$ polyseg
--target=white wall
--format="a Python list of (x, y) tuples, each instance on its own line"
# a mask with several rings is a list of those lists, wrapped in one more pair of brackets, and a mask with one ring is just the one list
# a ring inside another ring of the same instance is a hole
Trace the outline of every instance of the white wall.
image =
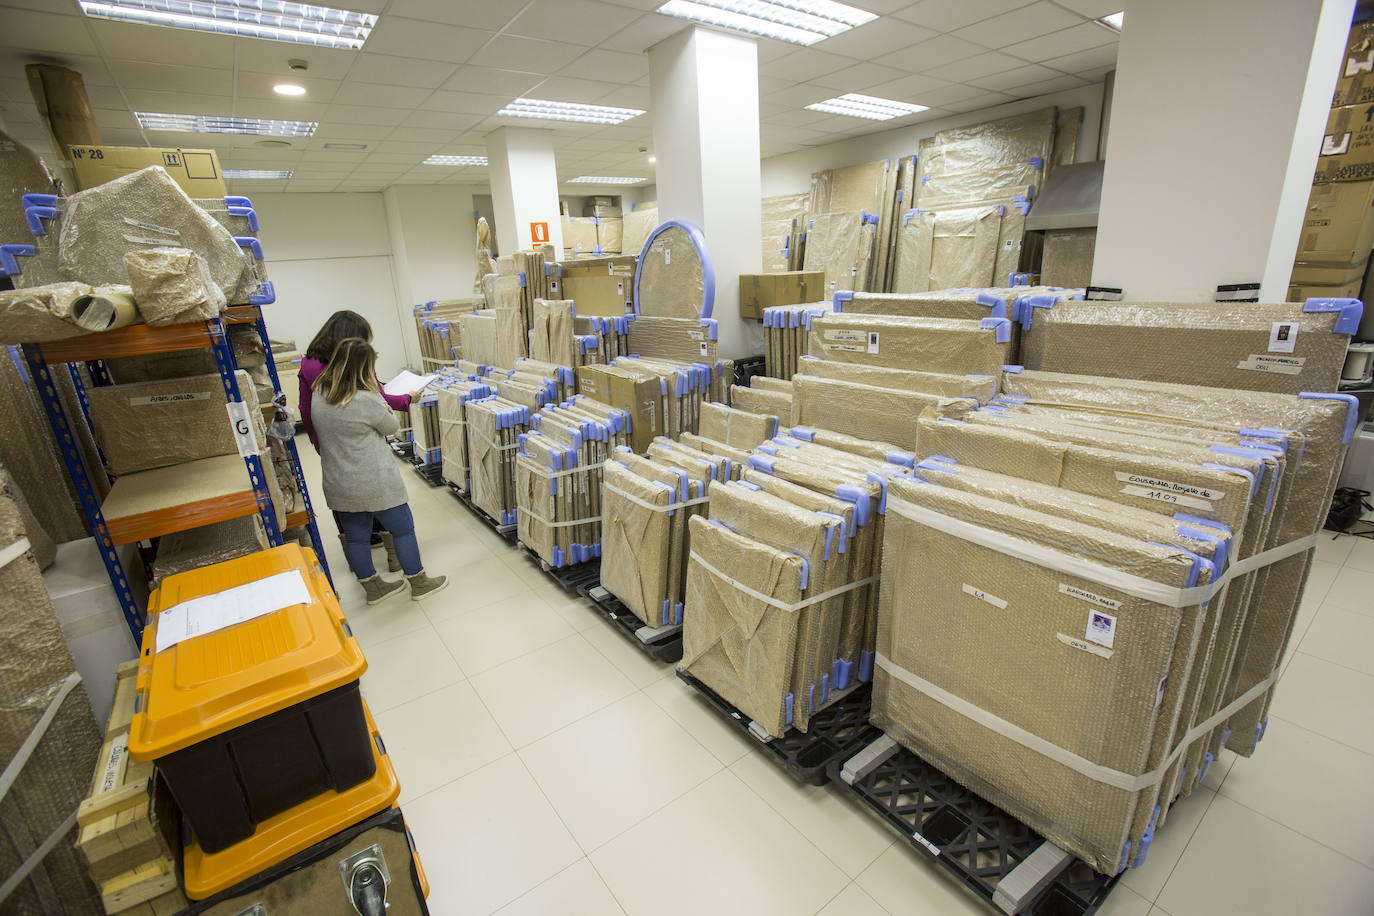
[(817, 171), (860, 164), (881, 159), (915, 155), (919, 141), (944, 129), (968, 125), (1055, 105), (1063, 108), (1084, 107), (1084, 121), (1077, 146), (1077, 161), (1089, 161), (1097, 158), (1097, 141), (1102, 109), (1103, 84), (1088, 86), (910, 125), (767, 158), (762, 160), (762, 196), (767, 197), (809, 191), (812, 174)]

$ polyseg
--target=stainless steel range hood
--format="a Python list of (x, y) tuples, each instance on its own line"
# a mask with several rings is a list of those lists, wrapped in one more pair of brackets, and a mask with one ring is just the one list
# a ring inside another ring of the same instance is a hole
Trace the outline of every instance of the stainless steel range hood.
[(1034, 203), (1026, 219), (1025, 228), (1030, 230), (1067, 229), (1097, 227), (1105, 160), (1089, 162), (1057, 166)]

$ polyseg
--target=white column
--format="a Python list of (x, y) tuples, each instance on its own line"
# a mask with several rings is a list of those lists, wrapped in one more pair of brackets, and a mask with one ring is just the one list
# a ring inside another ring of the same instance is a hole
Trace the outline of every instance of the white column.
[(1355, 0), (1149, 0), (1127, 5), (1119, 52), (1093, 275), (1094, 285), (1124, 288), (1128, 298), (1142, 300), (1210, 301), (1221, 284), (1260, 282), (1262, 301), (1285, 300), (1307, 199)]
[(486, 135), (489, 177), (495, 215), (499, 250), (503, 255), (534, 248), (530, 224), (544, 223), (560, 260), (563, 247), (559, 209), (558, 189), (552, 130), (547, 129), (502, 127)]
[(704, 232), (715, 274), (714, 316), (719, 322), (719, 353), (730, 358), (761, 352), (761, 330), (756, 322), (744, 322), (739, 318), (738, 276), (761, 272), (761, 197), (757, 43), (749, 38), (693, 27), (672, 36), (649, 49), (651, 110), (660, 220), (677, 219), (697, 224)]

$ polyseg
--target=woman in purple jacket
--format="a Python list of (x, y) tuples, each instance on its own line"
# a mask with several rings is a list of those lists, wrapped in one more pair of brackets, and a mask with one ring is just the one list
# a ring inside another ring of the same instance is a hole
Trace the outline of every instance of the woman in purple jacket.
[[(372, 342), (372, 330), (367, 320), (354, 311), (343, 310), (334, 313), (325, 323), (309, 345), (301, 362), (298, 374), (301, 421), (312, 444), (319, 452), (319, 441), (313, 426), (311, 416), (312, 396), (316, 379), (322, 374), (339, 341), (349, 338), (360, 338)], [(391, 536), (374, 520), (372, 546), (385, 546), (389, 571), (395, 572), (402, 569)], [(406, 412), (415, 398), (415, 394), (387, 395), (379, 379), (378, 391), (393, 411)], [(341, 540), (343, 528), (337, 513), (334, 513)]]

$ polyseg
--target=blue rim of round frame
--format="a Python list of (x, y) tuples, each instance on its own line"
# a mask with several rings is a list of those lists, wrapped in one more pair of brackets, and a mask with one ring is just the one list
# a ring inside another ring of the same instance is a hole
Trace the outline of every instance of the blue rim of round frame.
[(675, 227), (683, 231), (692, 243), (702, 267), (703, 279), (703, 293), (699, 318), (711, 318), (714, 304), (715, 286), (715, 275), (702, 230), (693, 224), (679, 220), (669, 220), (656, 227), (647, 237), (636, 264), (633, 284), (633, 304), (635, 315), (641, 314), (640, 295), (641, 269), (650, 247), (658, 236), (667, 229)]

